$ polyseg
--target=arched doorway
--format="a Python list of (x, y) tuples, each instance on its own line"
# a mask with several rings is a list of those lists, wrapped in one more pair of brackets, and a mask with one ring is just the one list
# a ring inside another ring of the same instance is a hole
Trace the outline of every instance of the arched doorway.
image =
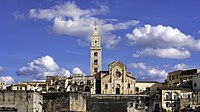
[(56, 92), (56, 89), (52, 87), (51, 87), (47, 90), (50, 92)]
[(120, 94), (120, 85), (118, 83), (116, 89), (116, 94)]

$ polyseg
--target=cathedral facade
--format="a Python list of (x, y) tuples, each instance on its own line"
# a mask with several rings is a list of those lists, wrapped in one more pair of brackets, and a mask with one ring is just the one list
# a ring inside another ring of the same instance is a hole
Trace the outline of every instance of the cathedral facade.
[(95, 73), (96, 85), (96, 94), (134, 94), (135, 92), (135, 85), (136, 79), (133, 77), (132, 76), (131, 72), (128, 72), (125, 65), (119, 61), (114, 61), (113, 63), (109, 64), (109, 70), (107, 71), (101, 71), (96, 74)]

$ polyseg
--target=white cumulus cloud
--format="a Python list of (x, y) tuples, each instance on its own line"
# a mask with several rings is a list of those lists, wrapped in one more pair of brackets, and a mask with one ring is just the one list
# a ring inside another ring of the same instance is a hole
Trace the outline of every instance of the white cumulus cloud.
[(136, 52), (138, 53), (133, 54), (133, 57), (138, 57), (146, 55), (149, 56), (156, 56), (161, 58), (165, 58), (180, 59), (184, 59), (190, 57), (190, 55), (191, 55), (189, 51), (184, 49), (185, 50), (181, 50), (174, 48), (158, 49), (146, 48), (141, 51)]
[(98, 28), (102, 38), (102, 43), (108, 48), (112, 48), (116, 46), (119, 42), (121, 40), (120, 36), (117, 35), (113, 33), (113, 31), (127, 29), (131, 26), (136, 26), (139, 22), (140, 21), (132, 20), (127, 21), (123, 22), (120, 22), (116, 19), (102, 19), (96, 16), (103, 15), (104, 15), (108, 13), (109, 7), (104, 5), (99, 5), (98, 9), (89, 8), (91, 9), (82, 9), (75, 4), (75, 2), (64, 2), (66, 3), (56, 5), (50, 8), (44, 9), (31, 9), (29, 12), (29, 17), (35, 19), (41, 19), (53, 22), (53, 24), (51, 27), (51, 29), (54, 33), (59, 34), (65, 34), (71, 36), (80, 37), (85, 41), (89, 43), (91, 38), (92, 32), (94, 28), (94, 22), (98, 22)]
[(10, 76), (0, 76), (0, 82), (5, 82), (7, 84), (5, 85), (10, 85), (14, 83), (14, 79)]
[(80, 68), (76, 67), (75, 67), (72, 72), (74, 74), (83, 74), (82, 70)]
[(132, 63), (127, 66), (134, 69), (140, 70), (138, 74), (136, 75), (135, 75), (138, 80), (151, 80), (164, 81), (166, 78), (168, 74), (166, 71), (157, 67), (153, 67), (141, 62), (142, 63)]
[(67, 70), (64, 68), (59, 67), (52, 57), (51, 57), (47, 55), (47, 56), (42, 57), (32, 61), (33, 62), (28, 63), (27, 66), (25, 66), (21, 68), (17, 71), (17, 75), (32, 76), (33, 76), (33, 78), (37, 80), (44, 79), (47, 77), (45, 76), (69, 76), (70, 74), (69, 70)]
[(132, 32), (133, 33), (126, 34), (126, 36), (130, 41), (130, 43), (135, 45), (142, 49), (140, 50), (142, 51), (138, 51), (132, 55), (134, 56), (132, 57), (138, 57), (146, 55), (155, 56), (162, 58), (167, 58), (182, 59), (190, 57), (191, 51), (200, 51), (200, 40), (194, 39), (191, 35), (187, 35), (181, 32), (179, 29), (168, 26), (159, 25), (155, 26), (148, 25), (144, 25), (144, 27), (135, 28)]

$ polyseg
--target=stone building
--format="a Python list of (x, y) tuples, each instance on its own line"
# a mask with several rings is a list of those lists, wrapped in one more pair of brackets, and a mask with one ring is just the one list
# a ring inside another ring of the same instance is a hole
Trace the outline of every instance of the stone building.
[(159, 82), (155, 81), (136, 81), (135, 86), (135, 93), (137, 94), (146, 92), (155, 91), (156, 91), (162, 88), (163, 84)]
[(36, 82), (32, 81), (34, 82), (20, 82), (17, 84), (13, 84), (7, 87), (9, 89), (7, 90), (16, 91), (44, 91), (42, 92), (46, 91), (46, 82)]
[(90, 75), (92, 76), (98, 72), (102, 70), (102, 54), (101, 41), (100, 36), (97, 29), (96, 23), (95, 22), (95, 27), (92, 37), (91, 45), (90, 50)]
[(0, 111), (7, 112), (5, 111), (14, 112), (42, 112), (43, 97), (42, 96), (40, 93), (31, 91), (0, 91)]
[(96, 85), (96, 94), (134, 94), (135, 92), (135, 79), (130, 72), (128, 72), (125, 65), (119, 61), (112, 62), (114, 63), (109, 64), (109, 70), (107, 71), (101, 71), (96, 74), (95, 73)]
[(192, 81), (194, 74), (199, 73), (200, 71), (199, 69), (193, 69), (189, 70), (179, 70), (168, 73), (169, 75), (167, 76), (167, 80), (166, 80), (168, 88), (169, 87), (188, 87), (192, 88)]
[(8, 90), (17, 91), (25, 91), (29, 89), (27, 87), (29, 86), (26, 84), (14, 84), (10, 85), (8, 88), (7, 86)]
[(87, 76), (84, 74), (74, 74), (73, 76), (69, 77), (69, 83), (67, 87), (67, 90), (71, 92), (75, 92), (79, 91), (86, 92), (90, 92), (91, 94), (95, 94), (95, 88), (96, 90), (95, 85), (95, 78), (91, 76)]
[(156, 90), (158, 91), (149, 92), (148, 95), (149, 95), (148, 100), (149, 104), (148, 102), (148, 108), (149, 112), (162, 112), (162, 95), (161, 90)]
[(80, 91), (85, 92), (91, 92), (91, 94), (95, 94), (95, 81), (94, 77), (88, 76), (87, 76), (84, 74), (75, 74), (69, 77), (61, 76), (47, 76), (46, 85), (47, 83), (46, 92), (76, 92)]
[(42, 91), (42, 92), (46, 91), (46, 81), (31, 81), (29, 82), (21, 82), (18, 84), (22, 84), (27, 85), (27, 90), (36, 91)]
[(67, 91), (67, 87), (69, 82), (68, 79), (69, 81), (68, 77), (64, 76), (47, 76), (46, 83), (46, 91), (49, 92), (64, 92), (65, 91), (66, 92)]
[(178, 87), (174, 88), (175, 87), (171, 88), (169, 87), (167, 88), (162, 88), (162, 103), (163, 111), (179, 112), (180, 109), (184, 109), (184, 108), (189, 106), (192, 105), (192, 101), (191, 103), (193, 97), (192, 96), (192, 90), (187, 88), (182, 88)]
[(197, 73), (193, 75), (192, 81), (193, 85), (192, 83), (193, 87), (193, 90), (196, 91), (200, 91), (200, 73)]

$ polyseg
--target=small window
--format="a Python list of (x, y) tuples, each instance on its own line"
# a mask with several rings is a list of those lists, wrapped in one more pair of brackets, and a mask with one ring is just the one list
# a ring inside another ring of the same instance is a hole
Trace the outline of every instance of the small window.
[(150, 87), (146, 87), (146, 90), (147, 92), (150, 91)]
[(130, 84), (127, 85), (129, 90), (130, 87)]
[(174, 94), (174, 100), (177, 100), (178, 99), (176, 94), (175, 96)]
[(98, 68), (94, 68), (94, 72), (98, 72)]
[(170, 107), (170, 103), (168, 102), (166, 102), (166, 107)]
[(90, 85), (91, 83), (91, 81), (89, 80), (87, 80), (87, 85)]
[(97, 41), (94, 42), (97, 43)]
[(105, 84), (105, 89), (108, 89), (108, 84)]
[(94, 52), (94, 56), (97, 57), (98, 55), (98, 53), (96, 52)]
[(98, 65), (98, 60), (96, 58), (94, 61), (94, 65)]
[(177, 104), (175, 103), (174, 102), (173, 107), (177, 107)]
[(194, 83), (194, 87), (197, 87), (197, 83)]
[(166, 95), (166, 100), (169, 100), (170, 99), (169, 95)]
[(158, 94), (156, 94), (155, 97), (156, 99), (160, 99), (160, 95)]

